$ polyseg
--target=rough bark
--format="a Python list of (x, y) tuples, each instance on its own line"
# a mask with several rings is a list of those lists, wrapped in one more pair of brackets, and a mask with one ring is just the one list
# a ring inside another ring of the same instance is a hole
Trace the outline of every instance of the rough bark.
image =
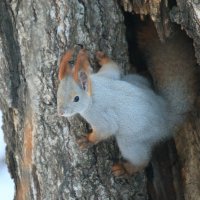
[(119, 62), (124, 69), (128, 69), (127, 45), (125, 39), (125, 28), (122, 14), (117, 2), (113, 1), (75, 1), (71, 0), (59, 1), (45, 1), (33, 0), (11, 1), (1, 0), (0, 5), (0, 47), (1, 51), (0, 60), (1, 108), (4, 114), (4, 129), (7, 146), (7, 155), (9, 167), (16, 184), (16, 199), (22, 200), (35, 199), (138, 199), (146, 199), (146, 180), (143, 172), (127, 180), (114, 178), (111, 173), (112, 160), (118, 157), (119, 153), (114, 141), (104, 142), (84, 152), (77, 147), (75, 135), (79, 135), (86, 131), (87, 126), (78, 116), (69, 121), (56, 115), (56, 103), (58, 59), (64, 51), (75, 44), (82, 44), (89, 50), (93, 66), (97, 66), (92, 55), (97, 50), (101, 49), (106, 52)]
[[(84, 152), (79, 149), (76, 143), (76, 138), (88, 130), (88, 125), (78, 116), (68, 120), (57, 116), (56, 105), (56, 95), (58, 83), (57, 74), (59, 58), (65, 50), (76, 44), (83, 44), (90, 52), (92, 66), (97, 70), (97, 64), (93, 56), (94, 51), (101, 49), (113, 57), (123, 68), (126, 73), (129, 69), (128, 60), (127, 44), (125, 38), (125, 27), (122, 12), (117, 1), (63, 0), (40, 1), (36, 0), (19, 0), (15, 1), (1, 0), (0, 5), (0, 102), (4, 117), (4, 129), (7, 146), (7, 157), (8, 165), (16, 186), (16, 199), (124, 199), (147, 199), (146, 178), (148, 182), (148, 191), (151, 199), (183, 199), (183, 193), (186, 200), (198, 199), (200, 195), (199, 181), (200, 177), (199, 146), (200, 142), (199, 131), (199, 101), (197, 101), (197, 109), (185, 125), (184, 131), (176, 136), (176, 149), (173, 141), (161, 146), (154, 154), (152, 166), (148, 168), (147, 178), (143, 172), (126, 180), (113, 177), (110, 170), (113, 161), (120, 156), (114, 140), (103, 142)], [(198, 5), (191, 1), (177, 0), (177, 6), (172, 9), (168, 15), (170, 9), (166, 1), (157, 0), (147, 1), (145, 5), (143, 0), (121, 0), (121, 5), (128, 11), (143, 15), (150, 14), (157, 28), (161, 41), (170, 34), (171, 20), (181, 25), (193, 40), (198, 64), (200, 64), (200, 49), (199, 16)]]
[[(185, 125), (183, 132), (177, 135), (176, 140), (177, 149), (180, 159), (182, 178), (183, 182), (185, 199), (188, 200), (195, 200), (200, 198), (200, 161), (199, 157), (200, 153), (200, 119), (199, 115), (200, 111), (200, 99), (198, 94), (195, 110), (191, 115), (190, 119), (188, 121)], [(171, 20), (181, 25), (182, 28), (186, 30), (188, 36), (192, 38), (195, 50), (195, 54), (197, 59), (197, 63), (200, 64), (200, 31), (199, 33), (200, 27), (200, 12), (199, 8), (200, 2), (198, 1), (189, 1), (177, 0), (177, 7), (172, 9), (171, 16)]]

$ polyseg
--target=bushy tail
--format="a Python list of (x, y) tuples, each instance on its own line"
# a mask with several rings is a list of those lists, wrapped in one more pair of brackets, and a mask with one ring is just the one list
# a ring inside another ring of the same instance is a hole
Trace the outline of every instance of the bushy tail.
[(140, 49), (145, 53), (147, 60), (149, 70), (152, 75), (154, 82), (154, 84), (159, 93), (169, 102), (170, 113), (172, 114), (171, 118), (175, 125), (184, 119), (185, 113), (191, 110), (194, 103), (196, 91), (195, 86), (196, 85), (195, 80), (195, 72), (194, 70), (196, 61), (195, 59), (194, 52), (191, 40), (189, 39), (183, 31), (177, 30), (165, 43), (161, 43), (158, 37), (155, 29), (153, 24), (149, 23), (148, 25), (141, 29), (138, 33), (138, 44)]

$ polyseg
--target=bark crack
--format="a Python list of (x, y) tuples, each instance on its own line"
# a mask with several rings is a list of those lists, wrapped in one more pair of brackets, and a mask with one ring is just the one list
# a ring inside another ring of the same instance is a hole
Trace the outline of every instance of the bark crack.
[(19, 46), (16, 40), (16, 36), (13, 34), (16, 33), (15, 28), (13, 25), (11, 17), (9, 12), (10, 8), (6, 3), (6, 1), (5, 0), (0, 2), (0, 34), (2, 38), (3, 46), (3, 50), (6, 57), (7, 63), (8, 61), (9, 73), (10, 77), (8, 78), (7, 76), (7, 81), (12, 83), (11, 84), (12, 106), (17, 107), (18, 107), (18, 90), (20, 83), (19, 70), (20, 64), (21, 66), (20, 53)]
[(37, 200), (41, 200), (41, 193), (39, 181), (37, 174), (37, 169), (35, 165), (33, 163), (32, 168), (32, 175), (34, 183), (34, 187), (37, 188), (35, 191), (36, 192)]
[(33, 0), (31, 5), (33, 12), (34, 21), (37, 22), (37, 14), (36, 9), (37, 11), (36, 6), (35, 0)]
[(88, 34), (90, 33), (90, 31), (87, 25), (87, 6), (86, 6), (84, 1), (82, 0), (78, 0), (79, 3), (83, 6), (84, 10), (84, 18), (83, 22), (84, 26), (85, 27)]

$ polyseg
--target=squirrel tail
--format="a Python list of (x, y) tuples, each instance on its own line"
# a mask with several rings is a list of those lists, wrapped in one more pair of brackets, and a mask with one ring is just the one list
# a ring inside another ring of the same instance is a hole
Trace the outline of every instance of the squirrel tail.
[(138, 31), (138, 46), (141, 51), (145, 54), (147, 62), (148, 68), (152, 76), (155, 87), (159, 94), (165, 98), (169, 104), (170, 120), (173, 126), (177, 125), (183, 121), (186, 113), (192, 110), (193, 105), (195, 100), (196, 91), (195, 70), (196, 61), (192, 43), (190, 39), (186, 35), (182, 30), (176, 30), (170, 38), (169, 38), (163, 43), (159, 40), (158, 36), (153, 24), (149, 23)]

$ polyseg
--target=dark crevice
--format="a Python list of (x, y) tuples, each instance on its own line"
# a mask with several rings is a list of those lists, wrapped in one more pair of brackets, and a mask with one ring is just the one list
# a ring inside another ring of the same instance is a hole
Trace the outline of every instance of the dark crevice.
[(175, 6), (177, 6), (177, 4), (176, 0), (168, 0), (168, 6), (170, 10)]
[(130, 63), (136, 68), (138, 73), (147, 71), (147, 67), (145, 59), (137, 44), (137, 31), (141, 26), (145, 24), (145, 21), (141, 21), (139, 15), (133, 15), (132, 13), (124, 12), (124, 20), (126, 28), (126, 37), (128, 45), (129, 59)]
[(149, 72), (147, 67), (147, 63), (146, 58), (144, 52), (142, 52), (140, 48), (139, 48), (137, 36), (139, 30), (143, 27), (147, 25), (151, 20), (149, 16), (144, 17), (144, 20), (141, 20), (140, 15), (133, 15), (132, 13), (124, 12), (124, 21), (126, 28), (126, 38), (128, 46), (129, 60), (130, 63), (132, 67), (131, 68), (129, 72), (130, 73), (135, 73), (135, 72), (141, 75), (146, 77), (152, 84), (153, 82), (153, 80), (150, 73)]
[[(141, 27), (143, 27), (148, 24), (151, 20), (149, 15), (145, 16), (143, 16), (143, 20), (141, 20), (141, 16), (139, 15), (128, 12), (126, 12), (121, 8), (124, 15), (124, 21), (126, 28), (126, 37), (128, 45), (129, 59), (130, 64), (135, 68), (137, 73), (146, 74), (149, 76), (146, 60), (144, 56), (144, 52), (141, 52), (141, 51), (138, 46), (137, 41), (137, 34)], [(169, 10), (173, 8), (175, 6), (177, 6), (176, 0), (168, 0), (168, 8), (166, 8), (166, 6), (161, 5), (161, 9), (165, 9), (164, 8), (166, 9), (162, 11), (162, 15), (168, 15)], [(161, 19), (163, 20), (166, 18), (163, 16), (161, 16)], [(165, 1), (162, 1), (162, 4), (165, 4)]]
[(12, 105), (14, 107), (18, 107), (18, 88), (20, 84), (19, 71), (21, 61), (20, 58), (20, 53), (19, 46), (16, 40), (16, 34), (15, 36), (16, 31), (14, 29), (11, 15), (9, 11), (9, 7), (7, 5), (5, 1), (1, 1), (0, 4), (0, 35), (2, 39), (4, 55), (6, 56), (6, 60), (7, 60), (10, 73), (10, 77), (9, 79), (11, 82)]

